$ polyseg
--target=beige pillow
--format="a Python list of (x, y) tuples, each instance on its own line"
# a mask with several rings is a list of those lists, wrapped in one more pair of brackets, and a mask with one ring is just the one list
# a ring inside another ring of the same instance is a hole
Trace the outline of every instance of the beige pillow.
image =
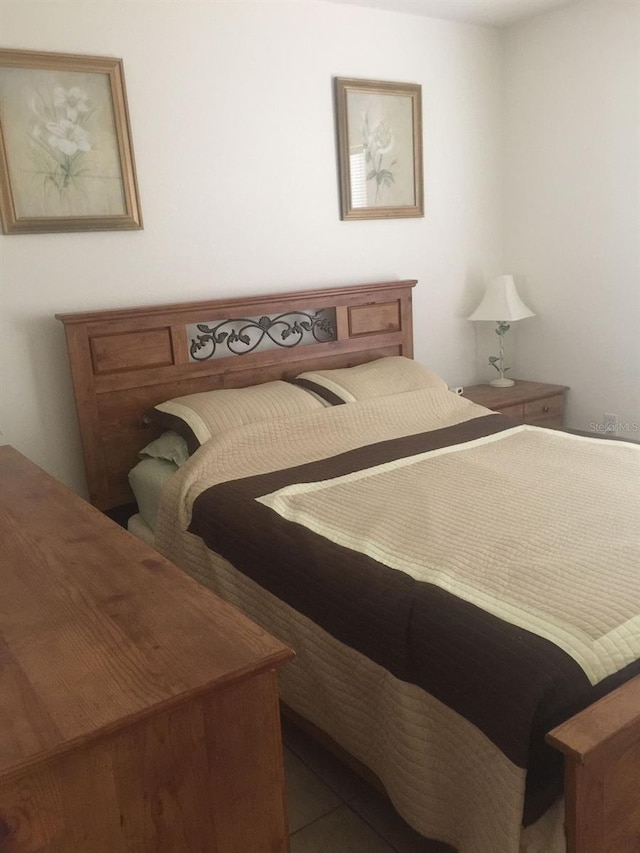
[(175, 431), (185, 439), (191, 454), (214, 435), (224, 430), (251, 423), (278, 418), (323, 408), (322, 402), (301, 388), (281, 380), (235, 389), (223, 389), (182, 396), (156, 405), (147, 415), (148, 419), (166, 429)]
[(435, 388), (448, 388), (444, 380), (414, 360), (399, 356), (384, 357), (355, 367), (303, 372), (295, 380), (303, 387), (316, 393), (333, 404), (352, 402), (416, 390)]

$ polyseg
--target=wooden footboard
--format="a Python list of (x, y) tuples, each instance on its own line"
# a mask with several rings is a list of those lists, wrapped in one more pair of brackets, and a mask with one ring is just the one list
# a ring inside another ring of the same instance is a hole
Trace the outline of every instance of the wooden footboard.
[(549, 733), (547, 740), (565, 755), (565, 782), (567, 853), (638, 853), (640, 849), (640, 677), (636, 677)]
[[(547, 741), (565, 755), (565, 822), (567, 834), (567, 853), (640, 853), (640, 676), (630, 681), (550, 732)], [(281, 703), (283, 715), (305, 731), (378, 790), (384, 792), (384, 786), (370, 770), (354, 759), (318, 728)]]

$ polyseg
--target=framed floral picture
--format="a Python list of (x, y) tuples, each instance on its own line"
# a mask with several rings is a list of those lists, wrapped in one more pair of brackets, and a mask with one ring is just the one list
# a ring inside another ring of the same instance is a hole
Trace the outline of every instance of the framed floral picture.
[(138, 193), (122, 63), (121, 59), (5, 49), (0, 49), (0, 216), (5, 234), (133, 229), (143, 228)]
[(345, 78), (335, 78), (335, 90), (342, 220), (420, 217), (424, 215), (423, 192), (421, 85)]

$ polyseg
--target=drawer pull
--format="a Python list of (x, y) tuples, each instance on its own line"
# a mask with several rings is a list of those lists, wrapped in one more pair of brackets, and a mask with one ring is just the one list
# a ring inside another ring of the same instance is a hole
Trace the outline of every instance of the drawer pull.
[(543, 412), (545, 413), (549, 412), (550, 408), (548, 405), (544, 405), (542, 409)]

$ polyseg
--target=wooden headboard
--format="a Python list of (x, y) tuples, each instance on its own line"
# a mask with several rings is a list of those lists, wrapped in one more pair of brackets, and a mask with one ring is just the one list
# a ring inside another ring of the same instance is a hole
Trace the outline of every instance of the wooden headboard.
[[(65, 328), (90, 498), (99, 509), (110, 509), (134, 500), (128, 484), (128, 471), (138, 462), (137, 452), (157, 434), (157, 428), (145, 424), (144, 414), (158, 403), (181, 395), (220, 388), (242, 387), (281, 378), (292, 378), (304, 370), (350, 366), (388, 355), (413, 356), (411, 291), (416, 281), (408, 280), (232, 299), (58, 315)], [(271, 348), (265, 349), (255, 341), (271, 340)]]

